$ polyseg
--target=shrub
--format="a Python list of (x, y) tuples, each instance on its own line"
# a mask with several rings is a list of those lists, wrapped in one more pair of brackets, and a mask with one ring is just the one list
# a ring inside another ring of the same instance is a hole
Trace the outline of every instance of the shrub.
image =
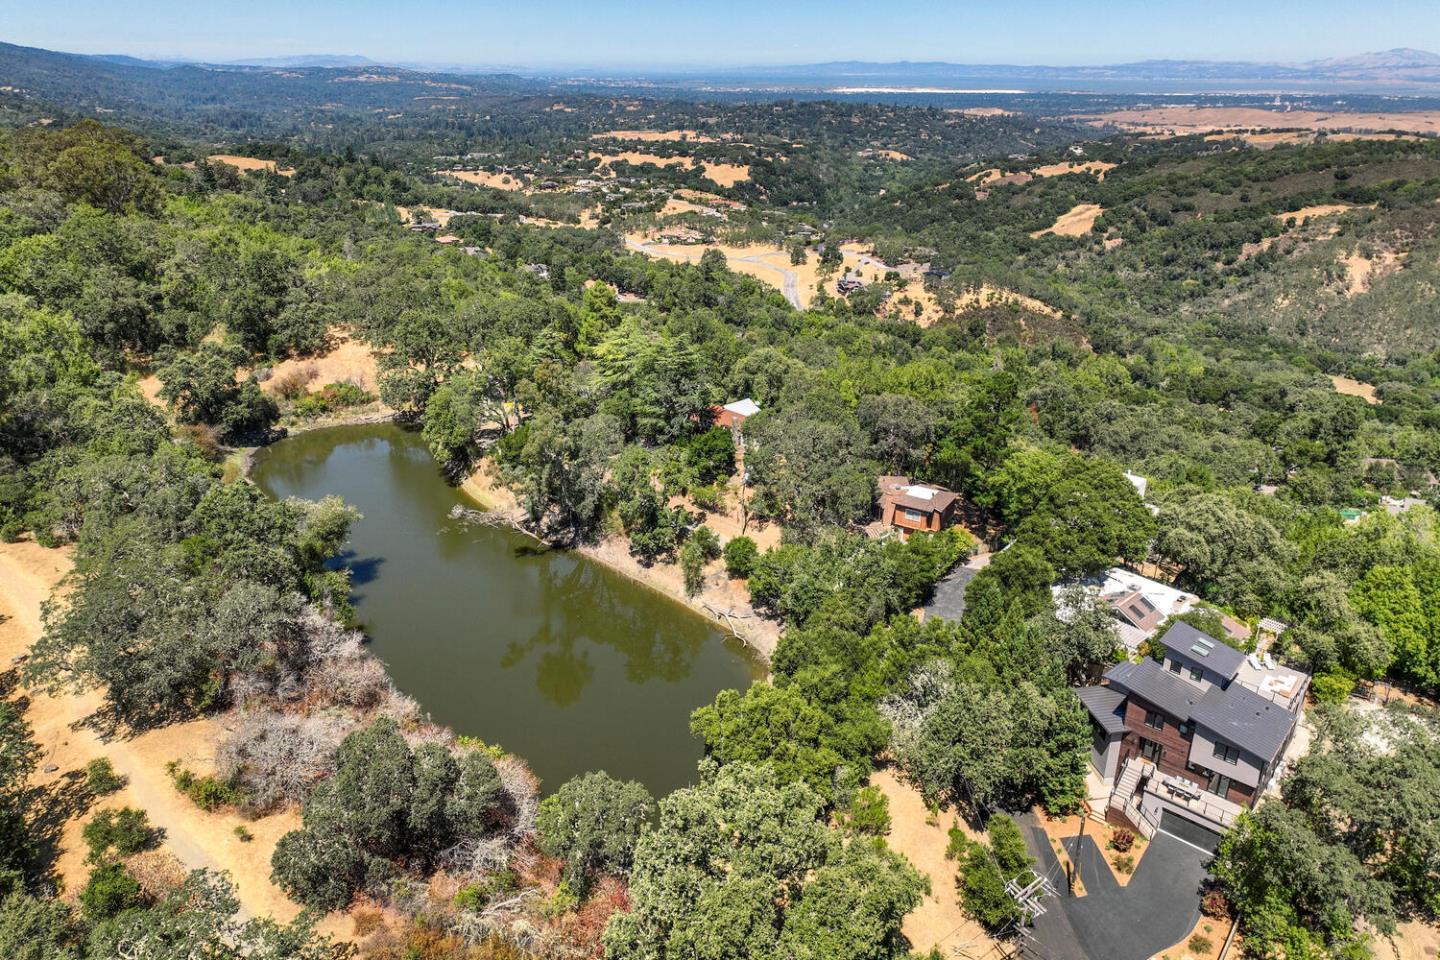
[(701, 525), (690, 534), (690, 540), (698, 545), (704, 557), (708, 561), (721, 557), (722, 550), (719, 538), (708, 526)]
[(140, 884), (128, 873), (123, 865), (112, 862), (98, 865), (91, 872), (86, 885), (79, 895), (79, 900), (87, 916), (94, 922), (111, 918), (124, 911), (141, 905), (142, 893)]
[(699, 543), (692, 539), (686, 542), (680, 551), (679, 561), (681, 567), (686, 595), (692, 597), (701, 591), (704, 580), (704, 555)]
[(237, 825), (234, 829), (233, 834), (242, 842), (249, 842), (254, 839), (253, 834), (243, 825)]
[(1111, 848), (1120, 853), (1127, 853), (1133, 846), (1136, 839), (1135, 834), (1128, 829), (1118, 828), (1113, 831), (1109, 845)]
[(103, 796), (115, 792), (123, 786), (125, 781), (115, 771), (110, 761), (106, 758), (98, 758), (89, 762), (86, 767), (86, 785), (88, 792), (94, 796)]
[(307, 365), (296, 367), (281, 375), (273, 378), (272, 387), (274, 393), (284, 399), (293, 401), (303, 396), (310, 382), (316, 378), (317, 371), (314, 365)]
[(887, 834), (891, 825), (891, 818), (888, 811), (888, 799), (876, 786), (867, 786), (860, 789), (851, 800), (847, 825), (852, 830), (858, 833), (880, 836)]
[(588, 894), (597, 874), (604, 873), (614, 876), (627, 876), (633, 863), (635, 846), (642, 831), (654, 814), (654, 801), (644, 786), (634, 781), (619, 781), (602, 772), (592, 772), (575, 777), (563, 784), (557, 792), (541, 802), (537, 822), (539, 848), (546, 854), (563, 860), (565, 883), (582, 899)]
[(708, 511), (717, 512), (723, 509), (725, 493), (725, 488), (719, 484), (709, 484), (693, 487), (690, 492), (692, 497), (696, 504)]
[(90, 850), (88, 862), (99, 863), (109, 859), (112, 854), (116, 856), (127, 856), (140, 852), (153, 842), (155, 834), (144, 811), (128, 807), (115, 810), (106, 810), (97, 814), (82, 830), (82, 836)]
[(165, 767), (176, 788), (203, 810), (212, 811), (223, 806), (239, 806), (244, 798), (234, 785), (211, 775), (199, 776), (185, 769), (176, 761), (170, 761)]
[(272, 880), (289, 895), (304, 905), (327, 912), (347, 905), (364, 877), (365, 857), (346, 837), (305, 829), (290, 832), (280, 839), (272, 856)]
[(759, 557), (759, 552), (754, 540), (746, 536), (740, 536), (732, 539), (724, 546), (723, 555), (727, 572), (733, 577), (746, 578), (750, 577), (754, 570)]
[(1134, 857), (1128, 854), (1116, 857), (1113, 865), (1116, 871), (1127, 876), (1132, 873), (1135, 866)]
[(1211, 888), (1204, 893), (1201, 903), (1201, 911), (1205, 916), (1222, 920), (1229, 919), (1231, 915), (1230, 904), (1223, 892), (1218, 889)]
[(1343, 703), (1349, 698), (1355, 688), (1355, 678), (1342, 671), (1317, 673), (1312, 680), (1311, 690), (1316, 700), (1322, 703)]
[(1187, 947), (1190, 952), (1196, 954), (1207, 954), (1212, 950), (1214, 945), (1211, 940), (1202, 934), (1195, 934), (1188, 942)]
[[(947, 859), (956, 860), (969, 849), (971, 842), (962, 829), (957, 826), (951, 826), (948, 831), (948, 842), (945, 854)], [(927, 818), (927, 823), (931, 822)]]

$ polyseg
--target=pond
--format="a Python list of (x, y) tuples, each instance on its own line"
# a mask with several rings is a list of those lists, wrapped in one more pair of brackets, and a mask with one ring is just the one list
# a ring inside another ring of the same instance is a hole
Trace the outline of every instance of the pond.
[(701, 745), (688, 734), (688, 715), (724, 688), (744, 688), (763, 673), (761, 665), (740, 645), (690, 609), (579, 554), (546, 548), (514, 530), (460, 524), (449, 517), (453, 506), (475, 506), (463, 493), (447, 484), (417, 433), (391, 423), (327, 428), (290, 437), (258, 452), (251, 477), (270, 496), (315, 499), (336, 494), (362, 512), (344, 560), (353, 570), (353, 598), (376, 655), (385, 661), (398, 688), (415, 698), (434, 720), (525, 757), (550, 792), (579, 772), (602, 769), (619, 778), (640, 780), (657, 796), (694, 781)]

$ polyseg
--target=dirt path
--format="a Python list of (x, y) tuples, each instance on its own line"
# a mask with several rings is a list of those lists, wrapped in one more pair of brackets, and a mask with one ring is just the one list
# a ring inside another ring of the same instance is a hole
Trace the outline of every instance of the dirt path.
[[(77, 802), (64, 808), (55, 867), (65, 890), (73, 894), (82, 887), (88, 872), (79, 829), (98, 808), (127, 805), (146, 810), (153, 825), (166, 831), (163, 846), (187, 868), (227, 872), (235, 884), (244, 915), (290, 920), (300, 909), (269, 881), (269, 859), (280, 836), (299, 825), (298, 815), (291, 812), (248, 821), (233, 813), (205, 813), (175, 790), (164, 767), (175, 758), (197, 772), (207, 772), (226, 718), (207, 718), (176, 724), (127, 738), (105, 740), (84, 722), (103, 702), (98, 690), (52, 696), (39, 691), (22, 691), (30, 699), (25, 715), (43, 752), (35, 782), (69, 798), (76, 797), (86, 763), (104, 756), (128, 782), (123, 789), (90, 809)], [(0, 667), (26, 652), (42, 631), (41, 606), (71, 567), (68, 551), (46, 549), (27, 541), (0, 546)], [(333, 915), (321, 928), (334, 934), (350, 927), (342, 915)], [(234, 832), (242, 824), (254, 838), (243, 842)]]

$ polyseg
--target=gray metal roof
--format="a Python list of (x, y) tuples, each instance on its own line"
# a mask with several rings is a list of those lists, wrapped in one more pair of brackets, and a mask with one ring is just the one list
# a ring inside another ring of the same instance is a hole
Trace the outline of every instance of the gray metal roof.
[(1126, 700), (1125, 691), (1112, 686), (1095, 685), (1075, 688), (1075, 693), (1096, 721), (1109, 734), (1123, 734), (1127, 729), (1124, 722), (1124, 705)]
[(1297, 720), (1296, 714), (1238, 684), (1226, 688), (1212, 687), (1191, 710), (1190, 719), (1198, 726), (1204, 727), (1224, 740), (1260, 757), (1268, 763), (1273, 761), (1286, 742)]
[(1168, 714), (1183, 719), (1188, 719), (1195, 703), (1201, 698), (1203, 691), (1199, 686), (1172, 674), (1154, 660), (1147, 658), (1139, 663), (1126, 662), (1116, 665), (1106, 672), (1105, 677), (1112, 684), (1152, 704)]
[(1184, 622), (1177, 622), (1160, 638), (1160, 642), (1173, 653), (1200, 664), (1229, 679), (1234, 679), (1245, 659), (1245, 655)]

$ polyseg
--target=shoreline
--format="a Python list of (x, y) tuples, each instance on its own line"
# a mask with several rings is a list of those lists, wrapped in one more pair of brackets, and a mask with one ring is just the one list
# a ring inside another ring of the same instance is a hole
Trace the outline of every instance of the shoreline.
[[(757, 658), (768, 675), (771, 659), (779, 642), (780, 626), (777, 622), (761, 618), (752, 612), (748, 614), (715, 610), (706, 601), (706, 594), (717, 592), (712, 589), (704, 589), (694, 597), (686, 596), (682, 587), (674, 589), (679, 582), (678, 565), (673, 565), (676, 577), (662, 575), (660, 565), (644, 567), (625, 550), (616, 549), (624, 542), (619, 538), (605, 538), (596, 543), (562, 548), (596, 562), (690, 610), (738, 641)], [(483, 460), (482, 465), (468, 475), (456, 488), (484, 510), (502, 512), (515, 516), (520, 513), (519, 505), (508, 490), (501, 491), (486, 474), (492, 465)], [(706, 587), (730, 585), (721, 560), (707, 566)], [(541, 544), (546, 542), (529, 531), (521, 529), (523, 533)], [(743, 620), (750, 616), (762, 627), (753, 628)], [(715, 584), (717, 568), (721, 579)]]
[[(694, 597), (686, 596), (680, 582), (678, 566), (673, 564), (675, 576), (665, 576), (660, 566), (644, 567), (625, 550), (616, 549), (620, 542), (613, 537), (594, 543), (561, 548), (585, 557), (664, 597), (685, 607), (743, 645), (747, 652), (756, 657), (767, 676), (782, 628), (778, 622), (761, 617), (753, 611), (736, 611), (733, 601), (728, 608), (718, 610), (707, 601), (724, 602), (722, 595), (734, 584), (723, 571), (723, 561), (712, 561), (706, 572), (706, 588)], [(492, 465), (482, 459), (482, 465), (468, 474), (455, 488), (484, 511), (498, 511), (517, 518), (522, 510), (513, 495), (499, 487), (486, 474)], [(305, 424), (273, 442), (321, 429), (397, 421), (399, 415), (393, 411), (371, 411), (366, 413)], [(240, 448), (239, 475), (248, 480), (260, 446)], [(551, 546), (533, 533), (518, 526), (514, 528), (539, 543)]]

